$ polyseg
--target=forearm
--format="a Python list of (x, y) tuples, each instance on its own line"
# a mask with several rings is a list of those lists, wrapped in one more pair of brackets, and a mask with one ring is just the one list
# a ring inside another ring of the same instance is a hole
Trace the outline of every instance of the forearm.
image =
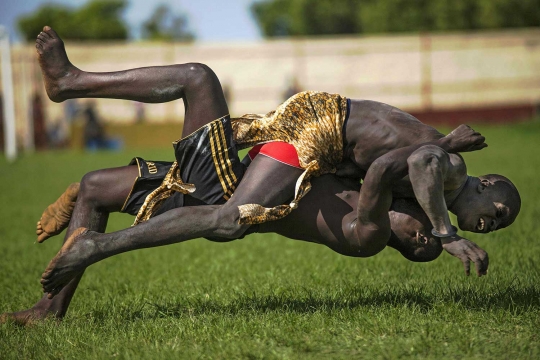
[(454, 232), (449, 216), (444, 196), (444, 183), (450, 164), (448, 154), (440, 149), (429, 148), (425, 148), (410, 156), (408, 160), (409, 166), (409, 178), (416, 198), (419, 204), (423, 209), (430, 220), (435, 231), (441, 234), (448, 234)]
[(437, 146), (437, 142), (414, 145), (394, 150), (382, 156), (372, 163), (367, 173), (362, 186), (358, 202), (357, 211), (358, 221), (356, 227), (356, 231), (361, 249), (368, 249), (367, 253), (371, 255), (377, 252), (386, 245), (390, 232), (390, 224), (388, 212), (392, 202), (392, 188), (394, 184), (406, 175), (409, 169), (408, 158), (421, 147), (426, 145)]

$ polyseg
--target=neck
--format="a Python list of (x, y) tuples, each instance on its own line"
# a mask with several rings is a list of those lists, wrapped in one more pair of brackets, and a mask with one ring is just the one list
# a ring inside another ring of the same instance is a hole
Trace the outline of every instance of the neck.
[(477, 186), (476, 185), (478, 178), (468, 175), (467, 178), (457, 191), (457, 195), (453, 201), (447, 205), (448, 210), (455, 214), (459, 209), (463, 199), (465, 199), (469, 196), (466, 195)]

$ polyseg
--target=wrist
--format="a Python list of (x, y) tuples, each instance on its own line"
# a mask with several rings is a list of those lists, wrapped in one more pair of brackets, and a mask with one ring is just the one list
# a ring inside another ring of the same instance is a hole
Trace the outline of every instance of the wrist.
[(455, 236), (457, 233), (457, 229), (455, 226), (451, 225), (450, 224), (450, 228), (444, 229), (447, 230), (443, 233), (438, 231), (434, 228), (433, 227), (431, 231), (432, 235), (433, 235), (439, 238), (447, 238)]
[(451, 141), (447, 136), (446, 136), (437, 140), (437, 145), (444, 150), (448, 152), (452, 152)]

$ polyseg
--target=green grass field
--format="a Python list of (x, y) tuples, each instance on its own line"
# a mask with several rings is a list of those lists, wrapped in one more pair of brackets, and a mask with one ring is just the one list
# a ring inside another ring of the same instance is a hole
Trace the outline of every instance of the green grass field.
[[(491, 146), (481, 152), (465, 154), (470, 174), (501, 173), (511, 177), (521, 191), (523, 202), (522, 212), (513, 227), (488, 235), (464, 234), (490, 253), (490, 268), (488, 277), (465, 276), (460, 261), (444, 253), (435, 262), (424, 264), (411, 263), (391, 248), (370, 259), (347, 258), (318, 245), (293, 241), (274, 235), (254, 235), (232, 243), (218, 244), (199, 239), (181, 244), (123, 254), (94, 265), (88, 269), (64, 321), (59, 324), (49, 321), (30, 328), (20, 328), (12, 324), (0, 324), (0, 358), (115, 358), (300, 359), (457, 358), (540, 359), (540, 244), (538, 240), (540, 219), (540, 188), (538, 181), (540, 165), (540, 121), (526, 124), (500, 127), (477, 126)], [(44, 208), (62, 192), (67, 185), (93, 169), (124, 165), (134, 154), (150, 159), (172, 159), (172, 149), (89, 154), (66, 152), (52, 152), (27, 156), (10, 165), (0, 159), (0, 312), (20, 310), (29, 307), (41, 296), (39, 278), (47, 263), (60, 247), (61, 238), (57, 237), (43, 244), (35, 244), (34, 226)], [(132, 217), (115, 214), (110, 217), (108, 232), (130, 226)]]

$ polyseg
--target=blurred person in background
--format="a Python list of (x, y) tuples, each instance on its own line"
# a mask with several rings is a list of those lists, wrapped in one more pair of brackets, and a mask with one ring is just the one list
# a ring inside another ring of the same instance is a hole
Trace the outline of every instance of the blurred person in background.
[(144, 103), (136, 101), (134, 102), (135, 118), (135, 122), (138, 123), (143, 123), (145, 120), (145, 107)]
[(84, 130), (83, 133), (85, 150), (86, 149), (90, 151), (101, 150), (119, 150), (122, 146), (122, 140), (115, 138), (110, 138), (106, 135), (105, 128), (98, 115), (96, 108), (96, 102), (93, 100), (89, 100), (86, 107), (83, 111), (83, 115), (85, 120)]
[(43, 105), (40, 93), (36, 91), (32, 96), (32, 103), (31, 107), (32, 113), (32, 118), (34, 130), (34, 145), (36, 150), (42, 150), (47, 149), (48, 145), (48, 136), (45, 121)]

